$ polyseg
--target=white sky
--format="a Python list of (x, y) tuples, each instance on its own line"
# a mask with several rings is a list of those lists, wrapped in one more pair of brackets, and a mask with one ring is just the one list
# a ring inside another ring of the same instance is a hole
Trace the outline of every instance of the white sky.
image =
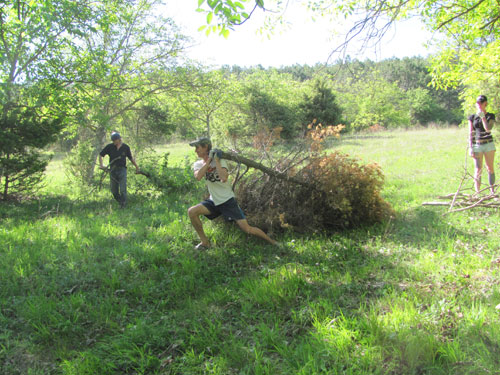
[[(198, 28), (206, 23), (206, 18), (203, 14), (196, 12), (197, 0), (178, 0), (167, 3), (166, 15), (171, 16), (184, 33), (194, 39), (196, 45), (189, 49), (188, 56), (205, 64), (219, 66), (223, 65), (254, 66), (259, 64), (265, 67), (271, 66), (276, 67), (298, 64), (304, 64), (313, 65), (317, 63), (326, 63), (331, 52), (339, 43), (342, 39), (333, 40), (332, 35), (346, 29), (347, 25), (343, 25), (338, 22), (334, 24), (324, 19), (311, 20), (311, 15), (299, 8), (290, 8), (286, 14), (286, 20), (290, 23), (287, 28), (277, 32), (269, 38), (265, 35), (261, 35), (256, 32), (262, 24), (264, 19), (263, 13), (256, 11), (249, 21), (233, 30), (227, 39), (213, 33), (208, 36), (203, 32), (199, 32)], [(382, 42), (376, 49), (372, 48), (358, 53), (359, 47), (354, 47), (349, 51), (350, 57), (363, 60), (368, 58), (377, 61), (392, 57), (399, 57), (426, 56), (430, 51), (423, 45), (433, 36), (425, 30), (417, 20), (399, 23), (387, 33)], [(336, 55), (328, 62), (333, 62), (342, 56)]]

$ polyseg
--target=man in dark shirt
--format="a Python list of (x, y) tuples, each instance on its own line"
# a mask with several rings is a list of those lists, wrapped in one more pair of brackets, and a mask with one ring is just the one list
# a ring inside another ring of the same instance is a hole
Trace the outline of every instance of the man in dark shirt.
[(105, 170), (106, 168), (103, 163), (104, 156), (109, 155), (110, 181), (110, 188), (113, 195), (122, 208), (126, 206), (127, 196), (127, 179), (126, 158), (128, 158), (135, 167), (138, 174), (139, 168), (135, 160), (132, 156), (130, 148), (127, 144), (123, 143), (120, 134), (114, 131), (111, 135), (111, 139), (113, 143), (108, 144), (100, 153), (99, 160), (101, 169)]

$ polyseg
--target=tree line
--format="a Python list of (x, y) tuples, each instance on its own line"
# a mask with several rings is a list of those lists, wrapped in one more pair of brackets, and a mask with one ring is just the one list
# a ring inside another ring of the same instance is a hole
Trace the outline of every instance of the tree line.
[(110, 0), (51, 0), (35, 2), (17, 0), (5, 2), (0, 9), (0, 73), (1, 77), (0, 178), (3, 199), (33, 190), (41, 179), (48, 161), (45, 150), (56, 142), (60, 148), (70, 152), (65, 166), (77, 183), (84, 185), (94, 180), (97, 155), (112, 130), (118, 130), (139, 150), (174, 138), (189, 139), (203, 134), (228, 142), (248, 142), (259, 132), (279, 129), (282, 137), (291, 140), (304, 134), (310, 123), (329, 125), (345, 124), (345, 131), (361, 131), (372, 128), (391, 128), (430, 124), (456, 124), (462, 121), (460, 89), (436, 90), (428, 86), (432, 79), (427, 60), (419, 57), (378, 61), (345, 60), (325, 65), (272, 68), (227, 66), (215, 69), (188, 61), (183, 54), (190, 41), (180, 33), (172, 19), (163, 17), (161, 0), (114, 1)]

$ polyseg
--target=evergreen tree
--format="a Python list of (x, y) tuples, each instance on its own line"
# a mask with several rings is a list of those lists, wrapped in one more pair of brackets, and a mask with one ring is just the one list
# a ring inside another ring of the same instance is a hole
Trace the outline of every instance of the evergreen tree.
[(316, 124), (329, 125), (338, 125), (341, 120), (341, 109), (337, 103), (335, 94), (331, 88), (327, 86), (325, 80), (319, 79), (314, 82), (312, 94), (304, 94), (303, 102), (299, 105), (302, 112), (302, 123), (304, 132), (309, 123), (315, 122)]
[(49, 160), (43, 157), (41, 150), (48, 144), (55, 141), (57, 134), (62, 130), (62, 120), (58, 118), (51, 118), (41, 115), (32, 109), (6, 106), (3, 109), (3, 114), (0, 118), (0, 174), (1, 196), (4, 201), (11, 196), (32, 192), (43, 178), (43, 173)]

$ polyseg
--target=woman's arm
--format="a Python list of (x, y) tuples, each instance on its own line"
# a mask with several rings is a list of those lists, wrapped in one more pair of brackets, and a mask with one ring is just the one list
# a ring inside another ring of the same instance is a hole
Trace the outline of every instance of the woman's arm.
[(474, 130), (472, 120), (468, 119), (469, 125), (469, 143), (470, 155), (473, 156), (474, 156), (473, 148)]
[(197, 180), (200, 181), (206, 173), (209, 167), (211, 160), (212, 159), (208, 159), (208, 161), (199, 169), (194, 171), (194, 175)]
[(226, 182), (228, 179), (228, 170), (221, 165), (220, 160), (217, 156), (215, 156), (216, 168), (221, 182)]
[(492, 129), (494, 125), (495, 121), (493, 118), (489, 118), (491, 119), (489, 120), (488, 121), (486, 116), (482, 118), (484, 129), (485, 127), (486, 132), (491, 132)]

